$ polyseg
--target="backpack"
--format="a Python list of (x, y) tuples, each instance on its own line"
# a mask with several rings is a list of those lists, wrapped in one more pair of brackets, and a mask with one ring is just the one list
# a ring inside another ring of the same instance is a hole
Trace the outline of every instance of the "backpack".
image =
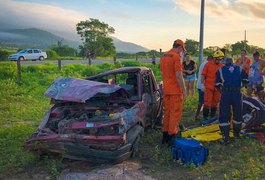
[(201, 165), (207, 161), (208, 155), (208, 148), (204, 147), (200, 142), (194, 139), (182, 138), (177, 138), (176, 140), (175, 138), (172, 148), (172, 154), (174, 159), (180, 160), (183, 164), (187, 164), (194, 163), (196, 166)]

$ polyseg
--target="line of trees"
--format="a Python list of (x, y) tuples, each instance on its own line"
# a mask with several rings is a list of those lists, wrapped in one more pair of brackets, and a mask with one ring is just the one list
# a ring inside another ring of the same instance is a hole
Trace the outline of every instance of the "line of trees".
[[(226, 44), (222, 47), (215, 46), (211, 46), (204, 49), (204, 55), (207, 56), (211, 54), (218, 48), (222, 48), (226, 49), (228, 56), (235, 56), (239, 55), (242, 49), (246, 49), (249, 54), (253, 54), (251, 53), (257, 50), (263, 55), (264, 55), (265, 51), (265, 49), (261, 48), (257, 46), (249, 45), (247, 40), (245, 44), (245, 41), (239, 41), (233, 44)], [(186, 48), (189, 53), (194, 56), (198, 56), (199, 54), (199, 42), (191, 39), (186, 39), (185, 44), (186, 44)]]

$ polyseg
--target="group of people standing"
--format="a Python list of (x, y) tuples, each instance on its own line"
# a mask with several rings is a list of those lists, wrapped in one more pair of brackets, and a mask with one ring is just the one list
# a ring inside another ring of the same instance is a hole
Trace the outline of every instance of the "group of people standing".
[[(198, 106), (195, 118), (198, 118), (201, 109), (203, 106), (203, 119), (205, 120), (211, 117), (215, 117), (219, 106), (219, 125), (223, 138), (222, 143), (226, 144), (230, 142), (229, 131), (230, 133), (230, 120), (232, 117), (233, 123), (233, 133), (235, 138), (239, 137), (242, 121), (242, 96), (241, 89), (243, 86), (247, 88), (247, 95), (251, 96), (254, 90), (262, 102), (264, 98), (263, 84), (263, 69), (265, 66), (265, 61), (260, 59), (260, 54), (257, 50), (253, 54), (253, 64), (247, 56), (247, 51), (243, 49), (240, 56), (234, 63), (232, 58), (227, 57), (221, 50), (218, 50), (206, 58), (208, 59), (200, 65), (198, 73), (197, 87), (199, 96)], [(177, 135), (179, 130), (178, 129), (182, 114), (184, 98), (190, 94), (193, 96), (195, 93), (195, 86), (197, 66), (188, 53), (185, 54), (184, 60), (182, 63), (182, 56), (186, 50), (183, 41), (179, 39), (173, 42), (173, 48), (162, 56), (160, 60), (160, 66), (163, 84), (164, 105), (165, 111), (163, 122), (163, 133), (162, 144), (166, 143), (170, 144)]]

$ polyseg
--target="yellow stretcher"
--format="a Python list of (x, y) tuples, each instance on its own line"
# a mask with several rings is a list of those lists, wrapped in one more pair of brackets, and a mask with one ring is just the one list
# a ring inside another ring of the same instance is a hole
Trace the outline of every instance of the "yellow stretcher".
[[(212, 124), (212, 125), (197, 127), (198, 128), (189, 129), (185, 131), (182, 131), (182, 137), (185, 138), (191, 138), (195, 139), (199, 141), (216, 141), (222, 139), (222, 136), (220, 131), (219, 126), (218, 124)], [(233, 137), (233, 134), (230, 130), (230, 137)], [(262, 126), (265, 126), (265, 123), (263, 123)], [(248, 133), (251, 134), (253, 133)]]
[[(182, 137), (187, 138), (192, 138), (201, 141), (215, 141), (223, 138), (222, 137), (219, 127), (219, 125), (218, 124), (214, 124), (212, 125), (199, 127), (197, 128), (187, 130), (182, 132)], [(230, 133), (230, 137), (233, 137), (233, 133), (231, 131)]]

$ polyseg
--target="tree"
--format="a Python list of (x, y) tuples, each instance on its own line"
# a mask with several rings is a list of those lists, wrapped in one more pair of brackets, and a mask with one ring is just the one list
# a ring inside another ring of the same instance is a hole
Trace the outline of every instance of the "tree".
[(97, 19), (90, 18), (90, 19), (85, 21), (81, 21), (76, 25), (77, 35), (78, 33), (81, 37), (82, 42), (83, 40), (83, 45), (80, 47), (82, 52), (86, 53), (84, 52), (90, 51), (90, 53), (95, 55), (96, 56), (107, 56), (114, 55), (115, 53), (115, 47), (113, 43), (113, 41), (109, 36), (110, 34), (114, 34), (115, 30), (114, 28), (103, 22), (101, 22)]
[(199, 42), (196, 41), (191, 39), (186, 39), (185, 44), (185, 46), (189, 54), (190, 53), (192, 55), (198, 55), (199, 46)]
[(50, 48), (53, 50), (60, 56), (72, 56), (72, 57), (77, 55), (77, 50), (68, 46), (69, 45), (64, 45), (56, 46), (54, 45)]
[[(240, 41), (236, 42), (236, 43), (231, 45), (232, 51), (232, 55), (235, 55), (240, 54), (241, 50), (244, 49), (245, 49), (245, 41)], [(247, 40), (246, 43), (246, 49), (249, 53), (250, 50), (250, 46), (247, 44)]]

